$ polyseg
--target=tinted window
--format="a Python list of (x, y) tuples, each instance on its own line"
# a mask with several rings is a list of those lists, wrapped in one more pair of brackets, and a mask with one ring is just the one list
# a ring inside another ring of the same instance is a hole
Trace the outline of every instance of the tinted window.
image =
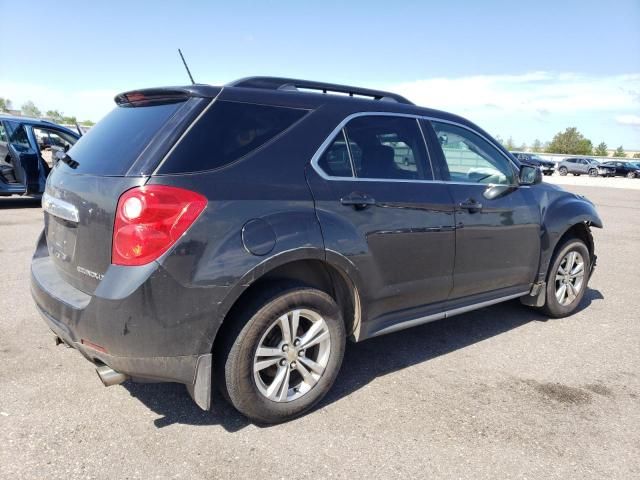
[(330, 176), (341, 177), (352, 177), (353, 175), (344, 133), (342, 129), (333, 142), (319, 160), (318, 164), (323, 171)]
[(432, 179), (431, 169), (426, 167), (429, 163), (423, 139), (416, 120), (411, 118), (386, 116), (362, 116), (352, 120), (346, 125), (345, 130), (348, 139), (353, 162), (357, 177), (381, 179)]
[(140, 107), (120, 106), (113, 110), (85, 134), (78, 141), (69, 151), (68, 156), (74, 161), (66, 163), (58, 162), (59, 168), (72, 168), (67, 164), (72, 163), (74, 172), (101, 175), (124, 175), (158, 131), (183, 103), (166, 104)]
[(306, 114), (307, 110), (224, 101), (217, 101), (194, 126), (176, 148), (171, 156), (161, 168), (160, 173), (176, 173), (191, 172), (215, 169), (228, 164), (249, 154), (285, 130)]
[(2, 123), (0, 123), (0, 142), (7, 142), (7, 136), (5, 130), (5, 129)]
[(20, 123), (10, 121), (6, 123), (8, 131), (9, 142), (17, 151), (22, 152), (26, 152), (32, 150), (32, 146), (30, 142), (24, 125)]
[(514, 170), (510, 161), (495, 147), (478, 135), (464, 128), (449, 124), (436, 122), (431, 122), (439, 140), (449, 172), (451, 181), (461, 182), (495, 184), (514, 184)]

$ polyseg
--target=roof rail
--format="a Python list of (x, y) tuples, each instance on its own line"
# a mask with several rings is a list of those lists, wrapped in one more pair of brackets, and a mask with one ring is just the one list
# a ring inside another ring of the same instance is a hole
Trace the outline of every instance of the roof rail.
[(351, 97), (355, 96), (362, 97), (368, 97), (375, 100), (390, 101), (413, 105), (411, 101), (400, 95), (389, 92), (329, 83), (287, 78), (271, 77), (263, 77), (258, 76), (244, 78), (228, 83), (226, 86), (288, 91), (313, 90), (326, 94), (331, 92), (347, 94)]

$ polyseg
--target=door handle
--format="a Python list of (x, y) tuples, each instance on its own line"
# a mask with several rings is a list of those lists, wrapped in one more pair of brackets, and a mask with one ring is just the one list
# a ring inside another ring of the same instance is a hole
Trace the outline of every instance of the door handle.
[(459, 203), (459, 208), (462, 209), (469, 211), (469, 213), (473, 213), (478, 212), (482, 210), (482, 204), (473, 199), (469, 199)]
[(347, 206), (352, 206), (356, 209), (363, 209), (376, 204), (375, 199), (365, 194), (359, 193), (354, 192), (345, 197), (340, 199), (341, 204)]

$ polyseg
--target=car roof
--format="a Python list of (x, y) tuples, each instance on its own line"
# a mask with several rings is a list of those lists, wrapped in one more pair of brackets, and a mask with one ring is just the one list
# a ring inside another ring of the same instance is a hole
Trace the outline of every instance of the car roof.
[(114, 98), (117, 105), (147, 101), (153, 97), (168, 99), (175, 101), (181, 98), (194, 97), (215, 98), (219, 95), (222, 100), (271, 103), (275, 102), (294, 107), (316, 109), (323, 106), (337, 105), (350, 106), (354, 112), (383, 112), (421, 116), (450, 121), (470, 127), (488, 136), (491, 136), (478, 126), (463, 117), (444, 111), (418, 106), (400, 95), (391, 92), (316, 81), (277, 77), (264, 77), (260, 76), (239, 79), (222, 86), (199, 84), (140, 89), (124, 92)]
[(12, 115), (2, 114), (0, 112), (0, 120), (14, 121), (31, 125), (37, 125), (41, 126), (52, 127), (68, 131), (77, 135), (77, 132), (72, 131), (68, 128), (48, 120), (30, 117)]

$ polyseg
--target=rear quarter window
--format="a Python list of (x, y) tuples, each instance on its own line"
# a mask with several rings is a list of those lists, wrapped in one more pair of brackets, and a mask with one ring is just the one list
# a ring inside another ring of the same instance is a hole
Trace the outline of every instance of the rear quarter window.
[(308, 110), (226, 101), (216, 101), (193, 126), (179, 143), (159, 171), (160, 174), (184, 173), (210, 170), (222, 167), (250, 154), (286, 130), (306, 114)]

